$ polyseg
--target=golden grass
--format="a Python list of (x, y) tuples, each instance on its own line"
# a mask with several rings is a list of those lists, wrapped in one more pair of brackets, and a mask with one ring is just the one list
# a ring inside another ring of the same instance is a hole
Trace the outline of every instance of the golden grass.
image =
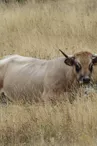
[[(43, 58), (52, 58), (56, 56), (60, 56), (58, 49), (63, 49), (67, 54), (73, 53), (77, 51), (84, 50), (88, 50), (92, 52), (97, 52), (97, 4), (96, 0), (70, 0), (50, 1), (42, 3), (37, 3), (36, 0), (28, 0), (27, 4), (22, 5), (11, 3), (7, 5), (0, 3), (0, 57), (11, 54), (15, 53), (23, 55), (36, 57)], [(68, 96), (64, 95), (67, 101), (58, 102), (55, 106), (47, 102), (44, 106), (42, 103), (35, 103), (31, 105), (27, 104), (26, 105), (16, 104), (0, 105), (0, 146), (64, 146), (97, 146), (97, 94), (95, 90), (92, 90), (88, 95), (84, 95), (84, 92), (79, 91), (76, 96), (72, 104), (68, 100)]]

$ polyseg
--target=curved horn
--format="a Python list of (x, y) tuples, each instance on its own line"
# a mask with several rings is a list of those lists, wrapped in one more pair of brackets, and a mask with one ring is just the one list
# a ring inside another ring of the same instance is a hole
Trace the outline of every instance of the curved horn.
[(92, 59), (93, 59), (97, 58), (97, 54), (92, 54)]
[(97, 65), (97, 54), (93, 54), (92, 57), (92, 61), (94, 65)]
[(97, 57), (97, 54), (92, 54), (92, 57)]
[(60, 53), (61, 52), (67, 59), (68, 57), (63, 51), (59, 49)]

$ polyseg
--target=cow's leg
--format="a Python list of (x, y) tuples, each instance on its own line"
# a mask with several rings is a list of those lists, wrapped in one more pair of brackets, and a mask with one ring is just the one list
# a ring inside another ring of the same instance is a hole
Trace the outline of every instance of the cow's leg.
[(47, 91), (49, 90), (44, 90), (43, 94), (42, 95), (42, 100), (45, 102), (50, 102), (55, 103), (59, 97), (60, 95), (61, 94), (56, 92), (56, 91), (51, 90)]

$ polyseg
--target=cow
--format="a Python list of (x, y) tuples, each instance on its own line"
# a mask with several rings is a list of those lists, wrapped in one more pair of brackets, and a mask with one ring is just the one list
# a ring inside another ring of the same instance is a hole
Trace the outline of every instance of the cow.
[(30, 57), (26, 57), (18, 55), (10, 55), (0, 60), (0, 89), (9, 99), (13, 101), (17, 101), (23, 99), (27, 100), (29, 99), (32, 101), (34, 97), (39, 96), (37, 95), (42, 94), (42, 99), (49, 99), (49, 97), (57, 96), (65, 92), (70, 90), (72, 87), (76, 87), (82, 84), (88, 84), (92, 81), (91, 77), (93, 70), (93, 66), (97, 64), (97, 55), (91, 53), (87, 51), (78, 52), (73, 55), (66, 55), (61, 49), (60, 51), (64, 56), (65, 57), (60, 57), (49, 60), (43, 59), (39, 59)]

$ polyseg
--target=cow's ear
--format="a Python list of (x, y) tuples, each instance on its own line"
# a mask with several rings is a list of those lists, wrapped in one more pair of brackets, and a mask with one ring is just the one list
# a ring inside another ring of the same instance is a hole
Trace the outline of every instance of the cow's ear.
[(64, 62), (66, 65), (73, 66), (75, 63), (75, 58), (73, 57), (70, 57), (66, 58)]
[(97, 65), (97, 56), (93, 56), (92, 63), (93, 61), (93, 65)]

